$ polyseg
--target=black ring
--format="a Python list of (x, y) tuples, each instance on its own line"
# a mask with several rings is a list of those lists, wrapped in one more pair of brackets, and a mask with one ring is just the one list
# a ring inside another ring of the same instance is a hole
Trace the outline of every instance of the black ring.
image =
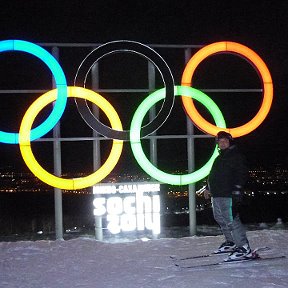
[[(110, 54), (122, 52), (134, 53), (144, 57), (154, 64), (160, 73), (166, 89), (166, 96), (160, 110), (154, 119), (146, 125), (142, 127), (141, 136), (144, 137), (152, 133), (162, 126), (170, 114), (174, 104), (174, 81), (173, 76), (169, 67), (162, 57), (154, 50), (148, 46), (135, 41), (123, 40), (119, 40), (106, 43), (96, 48), (86, 56), (78, 68), (74, 81), (74, 86), (85, 87), (87, 76), (95, 63), (105, 56)], [(123, 140), (129, 140), (129, 130), (119, 131), (111, 128), (103, 124), (91, 111), (85, 99), (75, 98), (76, 105), (79, 112), (84, 121), (93, 129), (102, 135), (108, 138)]]

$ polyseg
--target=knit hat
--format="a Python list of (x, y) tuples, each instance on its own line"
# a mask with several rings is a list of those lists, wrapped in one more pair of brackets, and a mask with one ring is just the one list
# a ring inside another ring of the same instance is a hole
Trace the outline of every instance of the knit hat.
[(219, 139), (223, 139), (224, 138), (229, 140), (231, 145), (232, 141), (233, 143), (233, 139), (232, 135), (224, 131), (220, 131), (219, 133), (218, 131), (216, 138), (216, 142), (220, 141), (219, 140)]

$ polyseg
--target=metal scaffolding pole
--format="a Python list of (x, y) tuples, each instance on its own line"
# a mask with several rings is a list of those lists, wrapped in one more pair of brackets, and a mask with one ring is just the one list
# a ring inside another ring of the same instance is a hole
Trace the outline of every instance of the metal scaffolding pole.
[[(195, 184), (193, 183), (188, 185), (189, 199), (189, 226), (190, 234), (191, 236), (196, 235), (196, 205), (195, 188)], [(188, 137), (187, 142), (187, 146), (188, 168), (188, 173), (194, 172), (195, 168), (195, 156), (194, 137)], [(194, 126), (191, 120), (187, 117), (187, 135), (194, 135)], [(189, 48), (185, 49), (185, 63), (187, 63), (191, 57), (191, 50), (192, 49)]]
[[(156, 132), (156, 131), (150, 134), (153, 136), (156, 136), (156, 137), (154, 137), (150, 138), (149, 142), (150, 146), (150, 159), (151, 163), (155, 166), (157, 166), (157, 161), (158, 157), (157, 152), (157, 139)], [(155, 90), (155, 66), (149, 60), (148, 63), (148, 81), (149, 93), (150, 93)], [(149, 111), (149, 120), (152, 121), (156, 116), (156, 109), (155, 104)], [(154, 234), (154, 229), (153, 232), (153, 237), (156, 238), (159, 236), (156, 234)]]
[[(149, 60), (148, 65), (148, 80), (149, 92), (156, 90), (155, 89), (155, 67)], [(157, 166), (157, 137), (154, 137), (150, 139), (150, 160), (153, 165)], [(149, 120), (152, 121), (156, 116), (156, 112), (155, 105), (149, 110)], [(154, 132), (150, 134), (154, 136), (156, 135), (156, 132)]]
[[(55, 233), (56, 239), (64, 240), (63, 239), (63, 221), (62, 200), (62, 190), (58, 188), (54, 187), (55, 219)], [(61, 136), (60, 129), (60, 120), (55, 126), (53, 129), (53, 138), (55, 139), (53, 142), (53, 146), (54, 168), (54, 174), (59, 177), (60, 177), (62, 172), (61, 165), (61, 144), (60, 140), (59, 140)], [(59, 48), (57, 47), (53, 47), (52, 49), (52, 53), (54, 57), (58, 60), (59, 58)], [(55, 88), (55, 82), (53, 77), (53, 88)]]
[[(94, 171), (98, 170), (100, 168), (101, 164), (100, 140), (96, 139), (94, 140), (93, 141), (93, 165)], [(92, 90), (95, 90), (94, 91), (99, 89), (99, 65), (100, 64), (96, 63), (92, 66), (91, 70), (92, 84)], [(95, 238), (100, 241), (103, 241), (102, 216), (95, 216), (94, 218), (95, 232)], [(99, 107), (95, 105), (94, 104), (92, 109), (95, 116), (95, 117), (99, 118)], [(99, 137), (99, 133), (97, 131), (93, 130), (93, 136), (95, 137)]]

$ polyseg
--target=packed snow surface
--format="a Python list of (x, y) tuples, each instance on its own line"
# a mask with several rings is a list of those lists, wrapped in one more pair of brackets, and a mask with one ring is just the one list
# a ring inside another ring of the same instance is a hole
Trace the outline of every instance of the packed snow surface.
[[(288, 258), (267, 261), (254, 261), (188, 269), (182, 269), (176, 266), (171, 256), (184, 257), (209, 253), (218, 247), (223, 240), (222, 236), (195, 236), (191, 237), (157, 239), (148, 241), (138, 240), (122, 243), (113, 243), (101, 242), (91, 238), (82, 237), (65, 241), (61, 240), (51, 241), (44, 240), (36, 241), (0, 242), (0, 288), (18, 288), (56, 288), (89, 287), (106, 288), (110, 287), (117, 288), (158, 288), (216, 287), (254, 287), (288, 287)], [(270, 246), (271, 250), (262, 252), (263, 257), (274, 255), (284, 255), (288, 257), (288, 230), (261, 230), (248, 232), (251, 247)], [(226, 257), (224, 254), (210, 257), (180, 261), (182, 265), (197, 265), (201, 263), (209, 263), (216, 262)]]

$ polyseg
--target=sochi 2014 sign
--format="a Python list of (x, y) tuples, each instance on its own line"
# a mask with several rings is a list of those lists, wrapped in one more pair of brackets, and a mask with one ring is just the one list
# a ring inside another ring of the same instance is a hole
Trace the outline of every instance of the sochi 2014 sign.
[(94, 212), (93, 210), (94, 216), (103, 218), (104, 226), (113, 234), (117, 234), (121, 232), (141, 231), (145, 231), (149, 230), (156, 235), (160, 233), (160, 184), (158, 183), (142, 182), (140, 183), (100, 184), (93, 187), (94, 201), (93, 200)]

